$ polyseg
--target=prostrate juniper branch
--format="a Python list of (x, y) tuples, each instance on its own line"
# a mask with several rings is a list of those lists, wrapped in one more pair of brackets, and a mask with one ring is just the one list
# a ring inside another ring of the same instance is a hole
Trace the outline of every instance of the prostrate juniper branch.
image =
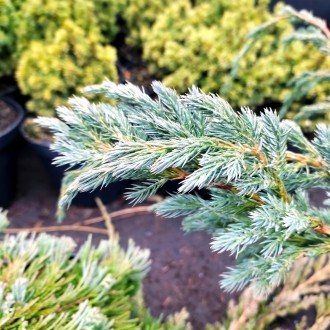
[[(315, 138), (312, 143), (307, 140), (294, 122), (280, 121), (275, 111), (267, 109), (259, 117), (246, 108), (236, 113), (227, 102), (218, 96), (205, 94), (193, 86), (188, 94), (180, 96), (157, 81), (152, 86), (159, 99), (154, 100), (132, 83), (117, 85), (107, 80), (102, 85), (86, 87), (85, 93), (100, 94), (118, 102), (116, 106), (103, 103), (94, 105), (84, 98), (71, 98), (71, 108), (58, 108), (59, 119), (42, 118), (38, 120), (40, 124), (51, 129), (55, 134), (56, 141), (52, 148), (61, 154), (55, 164), (80, 167), (66, 174), (59, 204), (60, 216), (78, 191), (89, 191), (117, 180), (130, 179), (141, 180), (141, 184), (134, 186), (126, 195), (133, 202), (141, 202), (169, 180), (181, 180), (180, 193), (153, 207), (158, 214), (170, 217), (185, 216), (184, 227), (187, 231), (206, 230), (213, 234), (211, 246), (214, 251), (229, 251), (239, 256), (238, 265), (222, 276), (221, 285), (228, 290), (241, 289), (252, 281), (260, 292), (280, 283), (295, 260), (303, 256), (313, 256), (330, 251), (330, 210), (311, 208), (305, 189), (316, 187), (330, 188), (330, 128), (320, 125), (317, 129)], [(195, 188), (207, 188), (211, 196), (210, 200), (205, 200), (196, 195), (188, 194)], [(294, 145), (300, 152), (287, 151), (288, 143)]]

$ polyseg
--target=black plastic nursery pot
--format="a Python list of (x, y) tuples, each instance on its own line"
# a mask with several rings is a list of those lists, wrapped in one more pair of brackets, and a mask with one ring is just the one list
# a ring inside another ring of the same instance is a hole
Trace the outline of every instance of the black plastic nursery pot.
[[(37, 141), (29, 137), (24, 128), (24, 123), (20, 127), (21, 133), (32, 149), (39, 158), (43, 165), (50, 179), (52, 185), (55, 189), (59, 191), (61, 186), (61, 182), (65, 172), (67, 168), (66, 166), (57, 166), (53, 164), (54, 159), (59, 155), (55, 151), (51, 150), (51, 141)], [(103, 203), (107, 204), (115, 200), (121, 196), (126, 188), (128, 187), (129, 183), (128, 181), (121, 181), (119, 182), (111, 183), (106, 187), (102, 189), (98, 189), (92, 192), (82, 192), (77, 194), (72, 203), (73, 204), (78, 206), (89, 207), (96, 207), (95, 198), (98, 197), (101, 199)]]
[(9, 206), (13, 199), (15, 195), (16, 189), (17, 173), (16, 168), (16, 154), (15, 141), (18, 135), (18, 130), (19, 126), (23, 119), (24, 115), (24, 111), (22, 107), (17, 103), (13, 100), (7, 97), (1, 97), (0, 100), (2, 101), (17, 113), (14, 120), (7, 128), (0, 132), (0, 207), (5, 208)]
[[(157, 195), (158, 194), (164, 197), (174, 194), (178, 193), (178, 188), (179, 190), (182, 181), (180, 180), (171, 180), (167, 182), (166, 183), (166, 184), (157, 191)], [(208, 191), (205, 189), (200, 189), (196, 188), (190, 193), (198, 195), (203, 198), (206, 199), (210, 199), (210, 195)]]

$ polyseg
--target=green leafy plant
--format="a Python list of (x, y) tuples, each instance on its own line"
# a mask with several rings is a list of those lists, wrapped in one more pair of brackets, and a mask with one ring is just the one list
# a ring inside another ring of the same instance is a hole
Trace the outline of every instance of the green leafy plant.
[[(281, 122), (277, 114), (267, 108), (259, 117), (246, 107), (236, 113), (227, 102), (215, 95), (207, 95), (193, 87), (187, 95), (179, 96), (174, 91), (155, 81), (152, 86), (159, 99), (154, 100), (137, 87), (131, 84), (121, 85), (106, 81), (102, 84), (85, 88), (86, 93), (101, 94), (118, 103), (116, 107), (106, 103), (92, 104), (85, 98), (72, 98), (69, 107), (58, 108), (59, 119), (38, 119), (39, 123), (55, 132), (54, 148), (60, 155), (55, 162), (60, 165), (79, 166), (77, 170), (69, 171), (64, 180), (59, 206), (60, 217), (78, 191), (89, 191), (117, 180), (132, 179), (143, 181), (126, 194), (133, 203), (141, 202), (170, 180), (181, 180), (180, 192), (153, 208), (158, 214), (170, 217), (185, 216), (184, 227), (185, 231), (206, 230), (213, 234), (211, 246), (215, 252), (228, 251), (238, 256), (238, 265), (222, 276), (221, 285), (229, 291), (242, 288), (251, 282), (259, 292), (264, 292), (279, 284), (297, 259), (304, 255), (313, 256), (329, 251), (330, 233), (330, 210), (311, 207), (305, 190), (314, 187), (330, 188), (330, 128), (324, 125), (318, 126), (315, 138), (312, 143), (306, 139), (298, 125), (290, 121)], [(209, 201), (188, 193), (195, 189), (208, 189), (210, 195)], [(288, 142), (300, 151), (296, 153), (288, 150)]]
[[(197, 1), (194, 5), (188, 0), (182, 0), (174, 2), (161, 12), (150, 29), (143, 34), (143, 50), (144, 58), (148, 61), (151, 72), (157, 75), (167, 86), (175, 88), (180, 92), (186, 92), (189, 86), (195, 84), (205, 92), (215, 92), (226, 98), (235, 108), (247, 105), (253, 107), (268, 104), (279, 104), (287, 97), (291, 89), (287, 85), (287, 81), (298, 76), (305, 71), (314, 71), (328, 69), (330, 62), (329, 58), (317, 51), (313, 45), (296, 40), (289, 45), (284, 45), (277, 42), (292, 32), (293, 28), (289, 22), (283, 21), (271, 27), (267, 36), (259, 40), (241, 60), (240, 69), (236, 77), (232, 82), (230, 73), (233, 62), (246, 39), (246, 35), (253, 29), (275, 16), (269, 11), (269, 0), (258, 1), (256, 6), (254, 0), (235, 1), (227, 0)], [(328, 92), (328, 87), (323, 84), (311, 90), (307, 97), (311, 101), (324, 99)], [(282, 5), (278, 5), (276, 12), (280, 9)], [(231, 88), (227, 86), (231, 80)]]
[[(256, 297), (250, 287), (243, 291), (238, 302), (230, 301), (227, 311), (227, 317), (221, 323), (207, 326), (206, 330), (260, 330), (275, 329), (287, 329), (288, 327), (281, 325), (281, 321), (286, 320), (285, 325), (294, 325), (295, 330), (304, 330), (302, 329), (315, 330), (328, 329), (330, 322), (330, 305), (329, 282), (330, 278), (329, 255), (323, 255), (317, 258), (302, 258), (297, 261), (288, 275), (283, 286), (275, 290), (266, 298)], [(309, 312), (310, 320), (307, 316)]]
[[(107, 240), (102, 240), (96, 248), (91, 244), (91, 236), (78, 250), (72, 238), (64, 236), (58, 237), (45, 234), (35, 235), (21, 233), (17, 235), (5, 235), (0, 242), (0, 325), (3, 330), (16, 329), (47, 330), (58, 329), (68, 330), (79, 329), (115, 329), (122, 330), (126, 329), (147, 330), (189, 330), (190, 326), (186, 321), (187, 315), (184, 311), (173, 316), (163, 323), (160, 319), (152, 318), (144, 306), (140, 292), (141, 283), (150, 266), (149, 251), (138, 248), (133, 241), (129, 241), (126, 251), (119, 246), (119, 236), (115, 233)], [(5, 213), (0, 211), (0, 226), (2, 231), (7, 227), (8, 221)]]
[[(304, 10), (298, 11), (287, 5), (276, 17), (269, 21), (258, 27), (248, 35), (248, 41), (240, 53), (234, 64), (233, 71), (233, 76), (237, 75), (239, 71), (239, 66), (241, 61), (252, 48), (264, 38), (268, 36), (273, 26), (278, 24), (284, 20), (289, 20), (294, 27), (298, 25), (293, 33), (278, 41), (288, 45), (297, 41), (303, 42), (307, 45), (312, 43), (319, 51), (319, 53), (327, 56), (326, 66), (321, 70), (315, 70), (307, 69), (300, 74), (295, 76), (287, 82), (287, 87), (290, 91), (284, 99), (279, 115), (283, 117), (287, 116), (298, 122), (302, 126), (307, 130), (314, 127), (310, 124), (324, 121), (330, 123), (330, 90), (329, 86), (330, 78), (329, 60), (330, 50), (330, 31), (327, 27), (326, 22)], [(320, 93), (325, 99), (317, 98), (320, 102), (299, 107), (293, 107), (294, 103), (305, 99), (312, 91), (313, 97), (323, 90), (328, 94)], [(289, 47), (286, 51), (291, 51)]]
[(16, 75), (19, 86), (22, 92), (31, 96), (30, 102), (28, 100), (27, 106), (30, 110), (40, 115), (49, 116), (55, 116), (55, 107), (64, 104), (69, 96), (79, 92), (82, 87), (96, 81), (101, 81), (106, 77), (112, 77), (115, 81), (117, 78), (117, 71), (115, 66), (116, 56), (116, 52), (114, 48), (110, 46), (104, 46), (101, 44), (97, 34), (88, 33), (71, 21), (65, 21), (62, 27), (56, 31), (53, 41), (36, 41), (30, 44), (29, 49), (24, 52), (19, 62)]

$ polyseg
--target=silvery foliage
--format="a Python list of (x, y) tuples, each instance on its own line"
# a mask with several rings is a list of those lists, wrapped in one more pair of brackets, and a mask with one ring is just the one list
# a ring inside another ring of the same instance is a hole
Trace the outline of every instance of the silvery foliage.
[[(126, 252), (121, 248), (117, 237), (102, 240), (97, 247), (93, 247), (91, 236), (78, 250), (72, 238), (64, 236), (57, 237), (46, 234), (30, 235), (26, 232), (22, 232), (16, 235), (4, 235), (0, 242), (0, 258), (1, 262), (0, 281), (0, 329), (54, 330), (93, 329), (105, 330), (116, 329), (140, 329), (137, 316), (131, 313), (137, 308), (135, 296), (139, 289), (142, 281), (150, 267), (149, 251), (138, 248), (133, 242), (129, 240)], [(9, 224), (5, 213), (0, 209), (0, 227), (2, 231)]]
[[(153, 82), (152, 87), (158, 98), (153, 100), (143, 90), (129, 83), (117, 85), (109, 81), (85, 88), (85, 92), (91, 94), (102, 94), (112, 102), (95, 104), (83, 97), (75, 97), (69, 100), (70, 107), (60, 107), (57, 112), (59, 118), (41, 118), (37, 121), (54, 132), (56, 142), (51, 147), (60, 154), (54, 164), (68, 166), (69, 171), (64, 180), (59, 205), (60, 216), (78, 192), (90, 191), (118, 180), (131, 179), (141, 181), (127, 192), (126, 196), (134, 203), (143, 201), (170, 180), (182, 180), (177, 193), (154, 207), (158, 214), (169, 217), (185, 216), (183, 226), (186, 231), (205, 230), (213, 234), (211, 249), (218, 252), (227, 251), (238, 256), (238, 264), (222, 276), (221, 286), (230, 291), (242, 288), (252, 282), (260, 293), (280, 283), (296, 259), (305, 256), (313, 256), (330, 251), (330, 210), (311, 207), (305, 190), (314, 187), (329, 188), (330, 178), (330, 128), (323, 125), (318, 126), (314, 140), (308, 141), (294, 122), (280, 120), (275, 111), (266, 108), (259, 117), (246, 107), (237, 112), (221, 97), (212, 94), (206, 95), (194, 86), (186, 95), (178, 96), (175, 91), (167, 88), (159, 82)], [(203, 199), (192, 191), (207, 189), (211, 199)], [(296, 148), (297, 152), (288, 151), (288, 144)]]

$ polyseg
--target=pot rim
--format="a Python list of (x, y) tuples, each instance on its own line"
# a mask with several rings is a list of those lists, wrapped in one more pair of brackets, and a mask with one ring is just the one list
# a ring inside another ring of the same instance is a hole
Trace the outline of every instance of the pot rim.
[(25, 119), (20, 123), (19, 130), (21, 134), (24, 138), (27, 141), (31, 144), (39, 146), (42, 146), (50, 148), (53, 143), (53, 142), (45, 140), (38, 140), (34, 139), (29, 136), (24, 128)]
[(16, 119), (5, 129), (2, 131), (0, 131), (0, 139), (2, 138), (18, 127), (23, 120), (24, 118), (25, 112), (21, 106), (20, 104), (19, 104), (14, 100), (9, 97), (1, 96), (0, 99), (1, 100), (6, 103), (10, 105), (17, 113), (18, 115)]

